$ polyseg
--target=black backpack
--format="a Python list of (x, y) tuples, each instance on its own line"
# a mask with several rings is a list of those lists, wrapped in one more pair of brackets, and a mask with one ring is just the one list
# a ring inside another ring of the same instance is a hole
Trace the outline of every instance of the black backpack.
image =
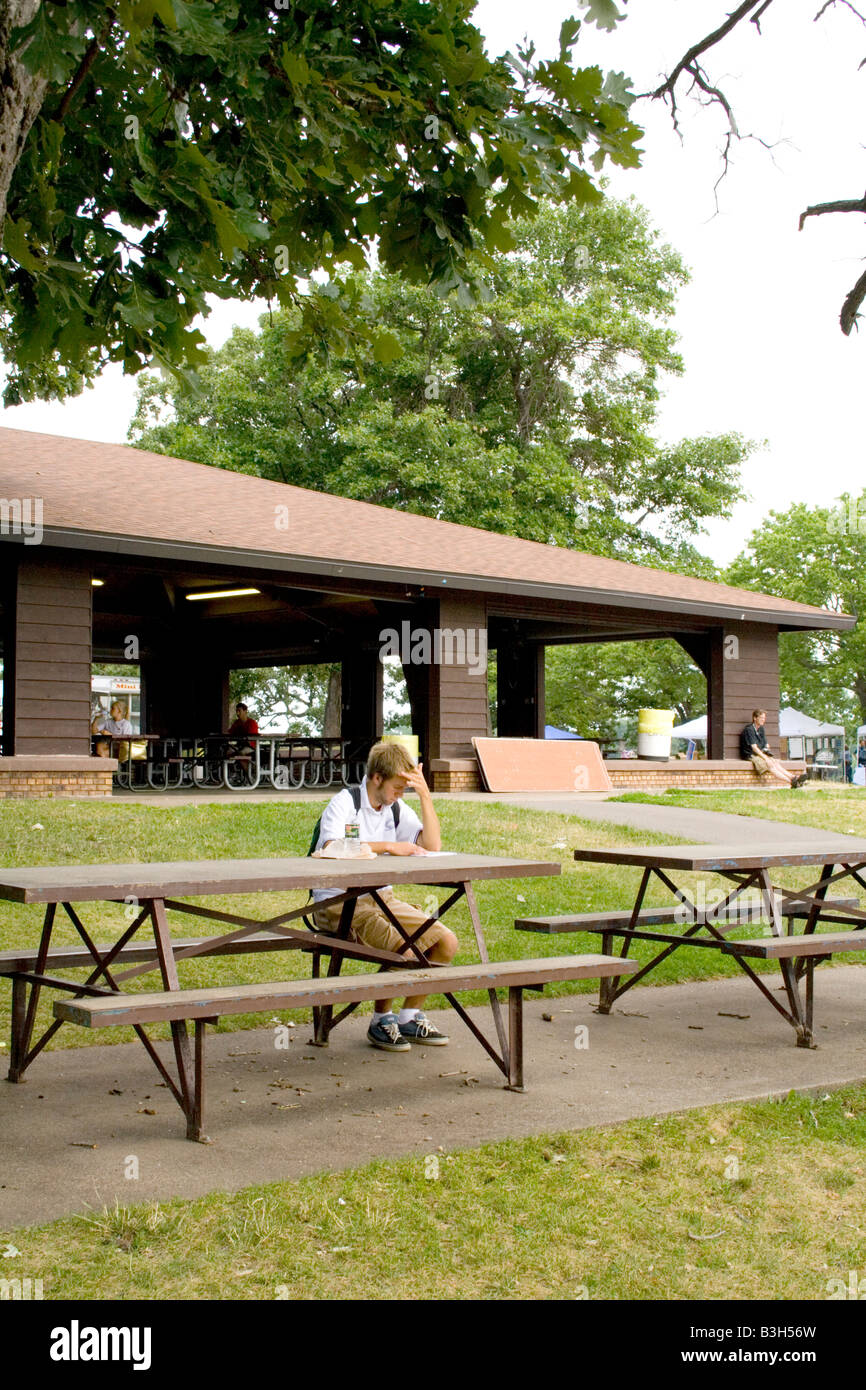
[[(321, 815), (316, 823), (307, 853), (307, 857), (312, 855), (317, 846), (321, 830)], [(361, 805), (361, 785), (352, 785), (347, 788), (350, 792), (356, 812), (360, 811)], [(398, 828), (400, 816), (400, 804), (398, 798), (391, 805), (395, 834)]]

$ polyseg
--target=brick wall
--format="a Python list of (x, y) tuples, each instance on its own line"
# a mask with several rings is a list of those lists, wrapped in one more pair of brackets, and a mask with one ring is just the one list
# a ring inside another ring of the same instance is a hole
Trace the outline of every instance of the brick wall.
[(17, 798), (50, 798), (67, 797), (104, 799), (112, 796), (112, 774), (117, 766), (116, 760), (91, 758), (22, 756), (0, 758), (0, 799)]
[(432, 777), (431, 790), (437, 792), (480, 791), (481, 787), (476, 759), (432, 759), (431, 764)]
[[(756, 789), (762, 786), (780, 786), (785, 784), (774, 778), (761, 778), (750, 764), (734, 761), (700, 761), (691, 763), (678, 761), (670, 763), (635, 762), (628, 766), (618, 766), (615, 761), (604, 763), (616, 792), (655, 790), (663, 790), (670, 787), (683, 789), (728, 788)], [(803, 763), (785, 764), (798, 772), (803, 770)]]
[[(619, 762), (615, 760), (604, 763), (615, 792), (664, 790), (669, 787), (683, 788), (754, 789), (764, 786), (780, 786), (784, 784), (774, 779), (761, 779), (751, 765), (735, 760), (692, 761), (676, 760), (666, 763), (639, 760)], [(479, 791), (481, 787), (476, 761), (468, 759), (432, 759), (431, 764), (431, 789), (436, 792)], [(794, 761), (786, 764), (792, 771), (803, 771), (804, 763)]]

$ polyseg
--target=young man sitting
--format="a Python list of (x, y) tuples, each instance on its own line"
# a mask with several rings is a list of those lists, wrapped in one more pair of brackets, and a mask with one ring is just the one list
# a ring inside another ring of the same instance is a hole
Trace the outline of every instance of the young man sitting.
[[(346, 824), (359, 821), (360, 840), (367, 842), (376, 854), (420, 855), (441, 849), (440, 826), (423, 773), (401, 744), (378, 743), (370, 750), (359, 811), (355, 810), (351, 792), (345, 788), (332, 798), (323, 814), (316, 850), (345, 835)], [(387, 1051), (410, 1051), (411, 1044), (444, 1045), (449, 1039), (422, 1013), (426, 995), (408, 996), (399, 1014), (393, 1012), (391, 998), (377, 999), (367, 1035), (370, 1044)], [(374, 948), (396, 952), (405, 942), (368, 893), (357, 898), (352, 921), (352, 937)], [(448, 965), (458, 951), (458, 938), (437, 920), (416, 941), (430, 961)], [(390, 885), (377, 892), (410, 936), (426, 921), (428, 914), (395, 897)], [(342, 904), (328, 908), (326, 899), (338, 895), (336, 890), (315, 890), (313, 921), (317, 929), (334, 933), (339, 926)], [(408, 788), (420, 796), (420, 817), (400, 799)], [(400, 801), (398, 826), (394, 825), (394, 804)], [(408, 962), (418, 959), (408, 950), (403, 952)]]
[(229, 746), (229, 756), (249, 758), (253, 753), (257, 735), (259, 731), (257, 722), (250, 714), (247, 705), (239, 702), (235, 707), (235, 719), (230, 726), (228, 732), (229, 737), (235, 738), (237, 742)]

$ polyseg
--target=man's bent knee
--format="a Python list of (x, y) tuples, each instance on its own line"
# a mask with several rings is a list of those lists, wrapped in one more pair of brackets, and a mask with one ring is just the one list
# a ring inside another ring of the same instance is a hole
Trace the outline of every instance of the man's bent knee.
[(430, 958), (440, 963), (449, 963), (457, 953), (459, 946), (459, 940), (453, 932), (446, 928), (429, 952)]

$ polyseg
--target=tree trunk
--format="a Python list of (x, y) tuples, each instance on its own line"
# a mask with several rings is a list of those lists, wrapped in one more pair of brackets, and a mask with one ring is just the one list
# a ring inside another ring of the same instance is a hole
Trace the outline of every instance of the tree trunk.
[(30, 22), (39, 10), (41, 0), (0, 0), (0, 239), (5, 221), (8, 192), (29, 132), (42, 107), (48, 79), (30, 74), (9, 51), (10, 31)]
[(341, 732), (342, 688), (341, 666), (337, 665), (331, 668), (329, 675), (328, 686), (323, 723), (323, 737), (339, 737)]

